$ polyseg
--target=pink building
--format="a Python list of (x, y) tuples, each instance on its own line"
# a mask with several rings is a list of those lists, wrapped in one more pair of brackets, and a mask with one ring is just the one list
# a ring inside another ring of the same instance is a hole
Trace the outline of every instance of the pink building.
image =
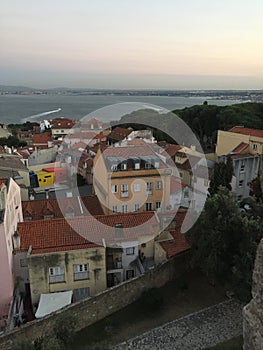
[(1, 280), (0, 287), (0, 330), (6, 327), (11, 312), (14, 292), (14, 281), (13, 258), (13, 251), (15, 247), (15, 235), (17, 228), (17, 222), (23, 221), (21, 201), (20, 188), (12, 178), (9, 178), (6, 184), (2, 183), (0, 189), (0, 242), (0, 276)]

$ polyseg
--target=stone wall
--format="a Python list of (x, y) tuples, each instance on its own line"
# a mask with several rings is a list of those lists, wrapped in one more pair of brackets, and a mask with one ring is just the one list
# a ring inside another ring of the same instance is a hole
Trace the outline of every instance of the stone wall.
[(263, 238), (259, 245), (255, 262), (253, 277), (252, 295), (252, 299), (249, 304), (244, 307), (243, 314), (243, 333), (244, 343), (243, 350), (263, 350)]
[(186, 272), (189, 269), (190, 253), (189, 251), (175, 257), (151, 270), (148, 270), (145, 274), (118, 285), (99, 294), (94, 297), (71, 305), (62, 310), (51, 315), (24, 325), (18, 329), (0, 336), (0, 350), (11, 350), (14, 339), (27, 337), (33, 340), (48, 333), (52, 329), (54, 324), (62, 312), (65, 318), (69, 312), (77, 316), (77, 331), (94, 323), (119, 310), (140, 298), (142, 292), (148, 289), (161, 286)]

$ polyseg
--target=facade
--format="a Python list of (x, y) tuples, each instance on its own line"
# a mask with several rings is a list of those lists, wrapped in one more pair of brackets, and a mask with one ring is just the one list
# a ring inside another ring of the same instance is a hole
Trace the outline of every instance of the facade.
[(76, 123), (76, 121), (68, 118), (56, 118), (51, 121), (51, 127), (52, 135), (54, 138), (58, 138), (63, 137), (71, 133)]
[(234, 178), (231, 184), (232, 186), (232, 190), (236, 195), (239, 200), (244, 199), (249, 197), (251, 188), (251, 184), (253, 180), (257, 178), (259, 172), (260, 160), (260, 156), (258, 155), (244, 154), (232, 153), (227, 156), (223, 156), (219, 157), (219, 161), (222, 161), (226, 163), (228, 157), (232, 158), (233, 164), (234, 174)]
[(102, 152), (99, 150), (94, 160), (93, 181), (93, 185), (96, 193), (103, 207), (105, 214), (135, 212), (142, 211), (165, 210), (169, 210), (170, 180), (171, 170), (151, 148), (145, 142), (135, 143), (131, 142), (129, 145), (120, 147), (109, 147)]
[(55, 220), (33, 221), (21, 223), (18, 228), (20, 240), (20, 247), (16, 253), (16, 259), (20, 261), (18, 274), (20, 275), (20, 286), (21, 290), (28, 290), (27, 283), (30, 283), (31, 298), (33, 306), (37, 306), (41, 294), (55, 292), (72, 290), (74, 302), (96, 294), (106, 289), (106, 273), (105, 250), (103, 246), (89, 241), (74, 231), (65, 219), (53, 219)]
[(20, 192), (20, 188), (12, 178), (7, 180), (7, 184), (1, 186), (1, 207), (0, 230), (0, 274), (1, 278), (0, 291), (0, 329), (5, 327), (10, 321), (10, 310), (13, 301), (14, 287), (15, 285), (13, 269), (13, 262), (14, 238), (16, 233), (18, 222), (23, 221)]
[(219, 130), (218, 133), (216, 151), (217, 156), (227, 155), (233, 151), (236, 147), (244, 148), (247, 153), (254, 155), (258, 154), (263, 155), (263, 130), (252, 129), (241, 127), (234, 127), (228, 131), (223, 131)]
[(45, 132), (43, 133), (37, 134), (33, 134), (32, 139), (32, 143), (33, 147), (36, 147), (41, 149), (45, 149), (51, 147), (52, 147), (52, 137), (49, 132)]

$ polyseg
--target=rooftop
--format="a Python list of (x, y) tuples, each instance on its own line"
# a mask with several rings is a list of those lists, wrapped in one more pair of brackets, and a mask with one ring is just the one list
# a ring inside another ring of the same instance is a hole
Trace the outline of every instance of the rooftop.
[(247, 128), (240, 126), (235, 126), (229, 130), (229, 132), (241, 134), (246, 135), (262, 138), (263, 138), (263, 130), (248, 128)]

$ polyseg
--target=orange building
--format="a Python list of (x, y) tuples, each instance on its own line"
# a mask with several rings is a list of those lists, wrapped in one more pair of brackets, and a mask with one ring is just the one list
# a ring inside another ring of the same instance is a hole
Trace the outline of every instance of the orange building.
[(101, 203), (106, 214), (146, 211), (164, 211), (169, 209), (170, 181), (171, 170), (153, 150), (148, 144), (141, 140), (137, 139), (129, 142), (125, 146), (115, 147), (109, 147), (102, 152), (99, 150), (94, 160), (94, 172), (93, 181), (94, 189)]

